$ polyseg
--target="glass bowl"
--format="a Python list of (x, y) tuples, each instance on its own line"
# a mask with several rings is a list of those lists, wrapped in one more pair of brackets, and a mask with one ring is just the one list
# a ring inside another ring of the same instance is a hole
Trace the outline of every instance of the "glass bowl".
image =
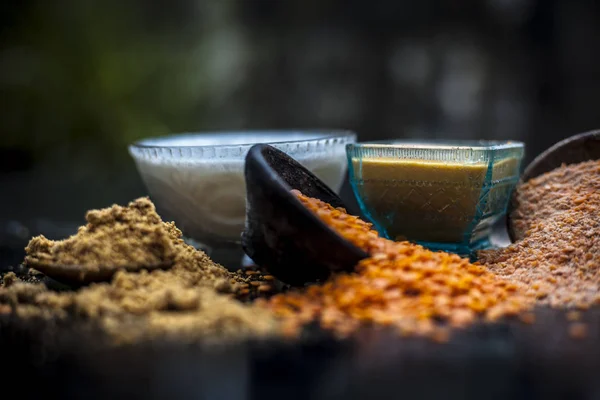
[(472, 255), (475, 250), (490, 247), (489, 239), (493, 224), (505, 214), (511, 193), (518, 181), (524, 150), (523, 143), (511, 141), (407, 141), (402, 141), (350, 144), (346, 146), (351, 185), (362, 211), (382, 235), (393, 240), (411, 240), (433, 250), (451, 251), (462, 255)]
[(240, 242), (245, 220), (246, 192), (244, 174), (244, 159), (250, 147), (257, 143), (268, 143), (290, 155), (310, 170), (338, 193), (345, 177), (347, 168), (345, 146), (356, 141), (356, 134), (348, 131), (238, 131), (234, 132), (213, 132), (181, 134), (143, 140), (128, 147), (150, 195), (164, 219), (174, 221), (187, 238), (191, 238), (223, 264), (237, 262), (239, 267), (239, 257), (236, 261), (224, 259), (228, 253), (233, 254), (237, 248), (241, 254)]

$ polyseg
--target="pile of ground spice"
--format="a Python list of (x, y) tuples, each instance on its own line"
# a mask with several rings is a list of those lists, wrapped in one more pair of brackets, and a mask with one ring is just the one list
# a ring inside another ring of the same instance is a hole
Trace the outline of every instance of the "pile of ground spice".
[[(145, 339), (170, 338), (182, 341), (224, 341), (278, 334), (278, 324), (270, 312), (252, 304), (244, 304), (233, 297), (248, 298), (252, 291), (269, 292), (272, 280), (266, 279), (258, 272), (246, 275), (234, 274), (214, 262), (203, 252), (185, 243), (180, 230), (172, 223), (166, 223), (161, 220), (149, 199), (143, 198), (130, 203), (128, 207), (114, 206), (108, 209), (89, 211), (88, 224), (80, 229), (77, 235), (61, 242), (50, 242), (43, 238), (34, 238), (28, 247), (28, 253), (55, 260), (77, 262), (88, 260), (88, 264), (119, 260), (128, 262), (135, 261), (139, 263), (140, 271), (130, 272), (117, 270), (111, 282), (92, 284), (74, 291), (52, 291), (44, 284), (22, 282), (13, 273), (4, 276), (4, 287), (0, 287), (0, 314), (11, 313), (22, 319), (41, 318), (49, 321), (64, 320), (79, 322), (92, 321), (102, 327), (114, 343), (128, 343)], [(172, 265), (169, 269), (147, 271), (142, 267), (167, 254), (172, 258)], [(110, 226), (116, 227), (118, 233), (114, 237), (126, 240), (126, 245), (119, 247), (118, 240), (110, 239)], [(144, 232), (157, 242), (138, 240)], [(92, 248), (94, 241), (100, 246), (100, 250)], [(149, 250), (152, 255), (142, 256), (144, 250)], [(134, 255), (124, 255), (130, 249)], [(113, 248), (117, 255), (111, 253)]]
[[(316, 285), (297, 291), (276, 295), (264, 304), (283, 320), (285, 332), (294, 335), (303, 325), (316, 320), (325, 328), (343, 336), (350, 334), (364, 324), (377, 324), (395, 327), (403, 334), (416, 334), (429, 336), (438, 340), (446, 340), (449, 334), (448, 327), (464, 327), (472, 323), (480, 316), (489, 321), (494, 321), (502, 317), (516, 315), (531, 307), (533, 299), (526, 296), (522, 286), (497, 277), (482, 266), (471, 264), (468, 260), (452, 254), (429, 251), (418, 245), (407, 242), (394, 242), (380, 237), (370, 224), (350, 215), (343, 208), (335, 208), (317, 199), (306, 197), (297, 191), (293, 191), (303, 204), (346, 239), (369, 253), (370, 257), (359, 262), (355, 273), (335, 275), (322, 285)], [(530, 313), (525, 319), (531, 320)]]
[(169, 338), (186, 342), (221, 342), (276, 334), (277, 323), (268, 311), (250, 304), (244, 304), (207, 286), (187, 281), (188, 274), (180, 274), (169, 271), (159, 271), (134, 273), (119, 271), (111, 283), (94, 284), (74, 292), (55, 292), (47, 290), (44, 285), (15, 282), (0, 290), (0, 307), (7, 306), (20, 318), (45, 318), (49, 320), (70, 319), (75, 322), (93, 321), (105, 330), (114, 344), (132, 343), (137, 341)]
[(87, 224), (79, 228), (76, 234), (64, 240), (52, 241), (43, 236), (33, 237), (26, 248), (26, 261), (31, 264), (70, 265), (78, 266), (84, 273), (86, 269), (108, 268), (115, 269), (126, 267), (145, 267), (157, 265), (171, 265), (176, 255), (172, 240), (154, 206), (148, 198), (139, 198), (125, 207), (115, 205), (106, 209), (89, 211), (86, 215)]
[[(48, 269), (55, 265), (75, 265), (84, 273), (93, 271), (98, 268), (108, 268), (116, 271), (123, 267), (129, 267), (128, 271), (148, 269), (156, 265), (170, 266), (170, 271), (195, 284), (201, 282), (225, 293), (237, 293), (242, 297), (253, 294), (252, 289), (259, 286), (251, 285), (253, 281), (261, 279), (262, 275), (247, 275), (233, 274), (221, 266), (212, 262), (205, 253), (188, 244), (183, 240), (182, 233), (172, 222), (163, 222), (150, 199), (145, 197), (134, 200), (127, 206), (114, 205), (108, 208), (89, 211), (86, 215), (87, 225), (80, 227), (76, 234), (64, 240), (53, 241), (41, 236), (33, 237), (26, 248), (26, 262), (34, 265), (38, 263), (48, 264)], [(262, 282), (261, 292), (267, 292), (267, 282)]]
[(480, 261), (485, 264), (495, 273), (514, 282), (525, 284), (540, 303), (556, 307), (576, 307), (584, 309), (596, 303), (600, 305), (600, 160), (563, 166), (520, 185), (515, 192), (517, 209), (512, 215), (516, 236), (521, 239), (505, 249), (483, 251), (479, 253)]

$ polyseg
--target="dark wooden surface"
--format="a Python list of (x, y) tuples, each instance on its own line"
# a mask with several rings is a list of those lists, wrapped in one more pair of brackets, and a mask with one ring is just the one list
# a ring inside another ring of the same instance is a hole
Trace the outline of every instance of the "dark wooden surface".
[(296, 344), (274, 341), (208, 349), (175, 343), (148, 343), (116, 349), (105, 349), (92, 329), (82, 334), (63, 329), (58, 337), (42, 326), (21, 326), (13, 321), (0, 321), (0, 342), (2, 346), (3, 382), (25, 381), (25, 385), (20, 384), (20, 398), (48, 397), (80, 399), (123, 398), (216, 398), (239, 399), (249, 398), (324, 399), (392, 398), (463, 399), (600, 399), (600, 309), (585, 312), (584, 318), (589, 327), (589, 336), (581, 341), (568, 336), (568, 324), (562, 311), (539, 309), (536, 324), (527, 325), (514, 321), (493, 325), (478, 325), (466, 331), (456, 333), (449, 343), (438, 344), (422, 339), (400, 338), (386, 331), (366, 330), (351, 341), (336, 341), (318, 332)]
[[(536, 322), (532, 325), (511, 321), (493, 325), (477, 325), (468, 330), (455, 333), (450, 342), (441, 344), (414, 338), (400, 338), (390, 332), (372, 329), (363, 331), (351, 341), (336, 341), (317, 329), (311, 329), (306, 337), (295, 343), (273, 341), (207, 349), (172, 342), (148, 343), (114, 349), (103, 346), (101, 334), (91, 325), (76, 330), (69, 326), (57, 326), (19, 321), (6, 316), (0, 319), (0, 372), (4, 390), (18, 389), (19, 398), (121, 399), (169, 399), (206, 398), (242, 399), (253, 398), (318, 399), (401, 398), (450, 399), (600, 399), (600, 308), (592, 309), (583, 314), (589, 335), (581, 341), (569, 337), (565, 312), (543, 308), (536, 311)], [(12, 255), (10, 249), (4, 248), (4, 261), (18, 258), (21, 250), (19, 245)], [(0, 270), (6, 270), (6, 264), (1, 264)]]

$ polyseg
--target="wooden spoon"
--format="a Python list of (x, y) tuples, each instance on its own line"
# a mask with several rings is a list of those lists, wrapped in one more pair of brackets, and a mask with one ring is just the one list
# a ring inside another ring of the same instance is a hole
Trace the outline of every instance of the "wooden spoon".
[(246, 224), (242, 237), (242, 245), (246, 253), (254, 262), (264, 267), (281, 281), (295, 286), (327, 278), (332, 272), (351, 271), (361, 259), (368, 257), (368, 254), (344, 239), (301, 203), (290, 190), (295, 189), (310, 197), (317, 198), (330, 204), (335, 207), (346, 207), (335, 193), (307, 169), (280, 150), (265, 144), (257, 144), (250, 149), (246, 157), (245, 174), (247, 195)]

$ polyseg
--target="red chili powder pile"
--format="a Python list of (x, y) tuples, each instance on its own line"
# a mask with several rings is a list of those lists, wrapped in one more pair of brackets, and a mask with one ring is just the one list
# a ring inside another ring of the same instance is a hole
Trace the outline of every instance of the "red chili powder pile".
[(369, 253), (370, 257), (361, 261), (354, 272), (335, 275), (323, 284), (274, 296), (266, 304), (282, 320), (287, 333), (294, 334), (305, 324), (318, 321), (324, 328), (344, 337), (364, 325), (374, 324), (392, 326), (405, 335), (415, 334), (428, 336), (441, 341), (448, 339), (448, 327), (465, 327), (481, 317), (485, 320), (494, 321), (502, 317), (517, 315), (531, 307), (533, 298), (526, 296), (524, 287), (496, 276), (480, 265), (473, 264), (457, 255), (430, 251), (418, 245), (407, 242), (394, 242), (380, 237), (371, 224), (317, 199), (306, 197), (297, 191), (293, 191), (303, 204), (346, 239)]

